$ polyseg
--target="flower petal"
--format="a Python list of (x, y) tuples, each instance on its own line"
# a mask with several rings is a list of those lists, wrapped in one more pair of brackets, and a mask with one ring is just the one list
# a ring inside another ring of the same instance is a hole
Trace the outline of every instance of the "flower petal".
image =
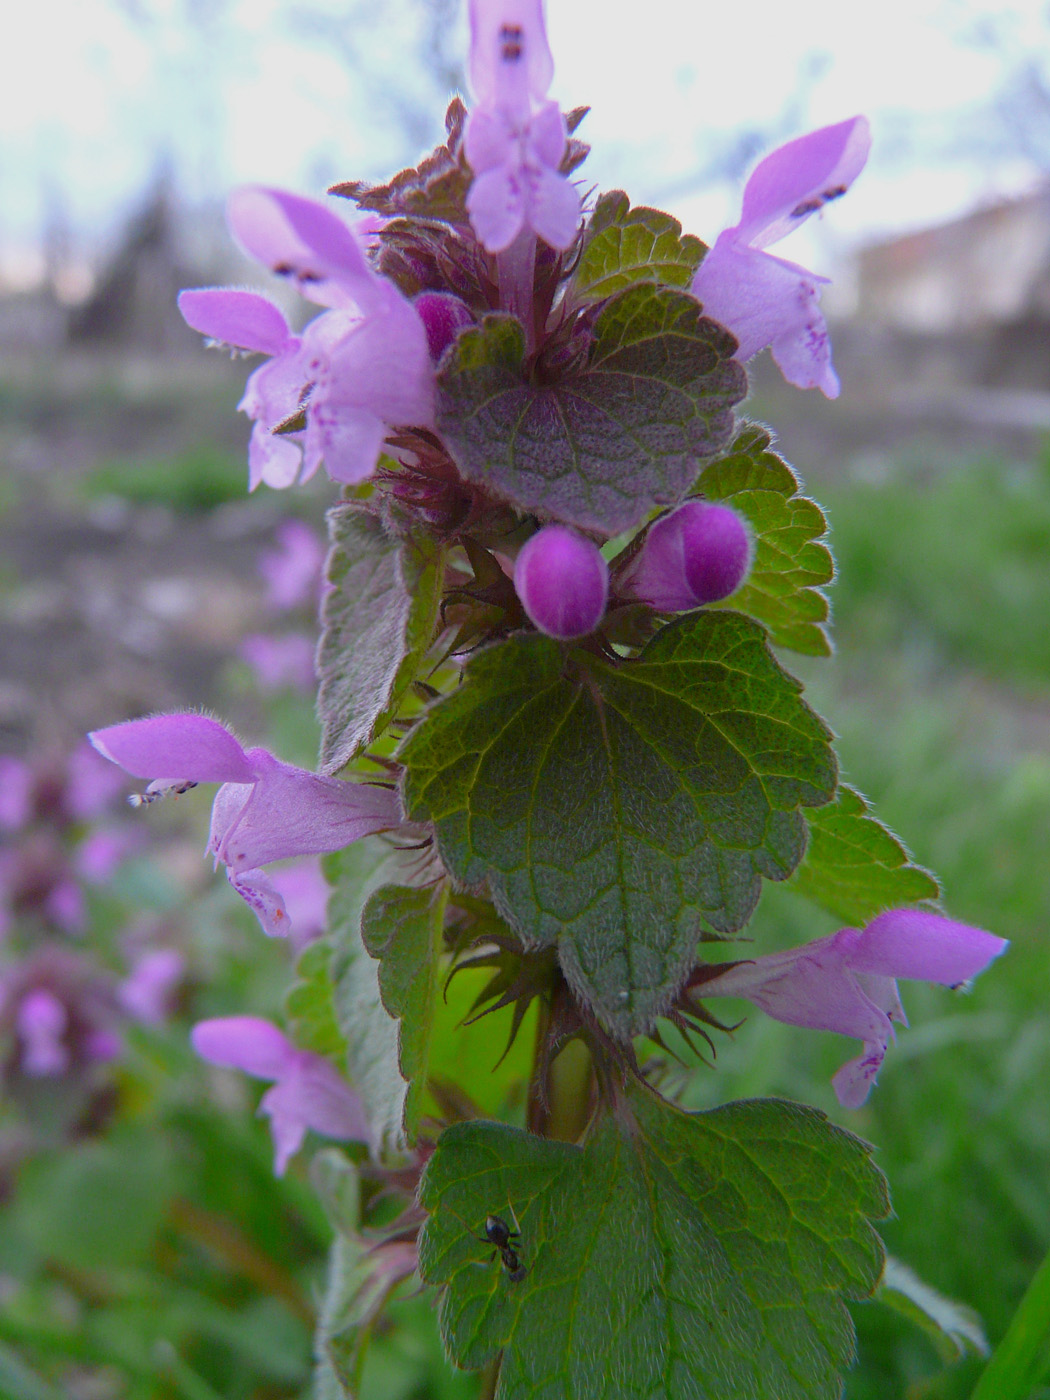
[(227, 288), (185, 289), (178, 296), (178, 309), (189, 326), (211, 339), (222, 344), (273, 356), (281, 353), (290, 338), (290, 331), (284, 316), (277, 306), (266, 297), (244, 289)]
[(468, 63), (470, 85), (479, 103), (499, 105), (507, 109), (528, 111), (530, 97), (539, 101), (546, 93), (553, 77), (553, 60), (546, 35), (542, 0), (469, 0), (470, 44)]
[(118, 987), (117, 996), (121, 1006), (127, 1014), (145, 1024), (159, 1025), (166, 1019), (174, 991), (185, 975), (185, 959), (176, 948), (155, 948), (145, 952), (136, 961), (129, 975)]
[(111, 726), (91, 733), (88, 737), (98, 752), (137, 777), (170, 782), (178, 781), (250, 783), (255, 780), (255, 772), (243, 749), (232, 733), (216, 720), (194, 713), (176, 713), (150, 717)]
[(809, 1028), (834, 1031), (871, 1042), (887, 1041), (892, 1031), (888, 1017), (861, 989), (850, 972), (853, 946), (859, 935), (856, 930), (845, 930), (786, 952), (766, 955), (751, 962), (738, 962), (702, 985), (701, 996), (730, 995), (748, 998), (776, 1020)]
[(428, 426), (434, 419), (434, 374), (424, 322), (414, 306), (392, 286), (385, 289), (373, 313), (329, 345), (315, 389), (311, 396), (309, 411), (319, 404), (339, 404), (373, 413), (390, 426)]
[(856, 1109), (861, 1108), (868, 1096), (884, 1060), (887, 1046), (884, 1040), (867, 1044), (862, 1055), (844, 1064), (832, 1078), (832, 1086), (840, 1103), (845, 1107)]
[(262, 1096), (258, 1112), (268, 1115), (271, 1121), (271, 1133), (275, 1147), (274, 1174), (279, 1177), (283, 1175), (290, 1159), (299, 1151), (305, 1138), (307, 1125), (300, 1113), (296, 1088), (284, 1082), (278, 1082)]
[(851, 966), (858, 972), (929, 981), (948, 986), (956, 986), (976, 976), (1006, 950), (1007, 941), (982, 930), (919, 909), (896, 909), (880, 914), (862, 931), (851, 955)]
[(248, 186), (234, 191), (228, 202), (228, 220), (234, 236), (248, 254), (278, 274), (295, 278), (302, 295), (321, 305), (342, 305), (348, 298), (363, 306), (370, 305), (376, 280), (353, 233), (342, 219), (321, 203), (285, 191), (259, 186)]
[(284, 937), (292, 934), (292, 925), (281, 893), (275, 886), (267, 873), (259, 869), (251, 869), (243, 871), (228, 870), (228, 878), (232, 887), (254, 913), (266, 935), (270, 937)]
[(261, 1018), (248, 1015), (210, 1019), (197, 1023), (191, 1031), (191, 1042), (197, 1054), (215, 1065), (237, 1069), (256, 1077), (276, 1080), (288, 1070), (297, 1052), (293, 1044), (276, 1025)]
[(262, 422), (257, 422), (254, 426), (249, 445), (249, 490), (254, 491), (257, 486), (264, 483), (274, 489), (287, 489), (299, 479), (304, 462), (300, 443), (301, 433), (291, 436), (273, 434)]
[(350, 1086), (326, 1060), (309, 1052), (296, 1050), (283, 1076), (261, 1099), (260, 1111), (269, 1115), (275, 1146), (275, 1174), (282, 1175), (291, 1157), (301, 1147), (307, 1128), (339, 1140), (367, 1140), (367, 1123), (359, 1097)]
[(211, 849), (234, 871), (252, 870), (271, 861), (292, 856), (318, 854), (339, 849), (365, 835), (397, 826), (401, 819), (398, 797), (391, 789), (325, 777), (281, 762), (262, 749), (253, 749), (248, 755), (260, 777), (246, 802), (235, 812), (235, 794), (220, 811), (221, 791), (213, 808)]
[(386, 424), (374, 414), (360, 409), (319, 403), (312, 408), (308, 423), (305, 453), (307, 466), (323, 461), (326, 473), (332, 480), (353, 485), (369, 478), (374, 471), (387, 430)]
[(489, 252), (498, 253), (509, 247), (525, 224), (525, 198), (520, 180), (514, 177), (508, 164), (502, 164), (476, 175), (469, 190), (466, 203), (472, 226), (478, 239)]
[(731, 231), (722, 233), (701, 264), (692, 283), (693, 294), (702, 302), (705, 313), (731, 331), (739, 345), (735, 358), (745, 361), (769, 345), (787, 380), (801, 388), (820, 387), (828, 397), (836, 397), (840, 388), (830, 364), (830, 349), (824, 321), (818, 306), (818, 284), (826, 280), (796, 265), (737, 243)]
[(581, 205), (579, 193), (570, 181), (553, 169), (541, 165), (531, 176), (528, 204), (528, 221), (534, 232), (553, 248), (563, 251), (571, 245), (578, 231)]
[(22, 1043), (20, 1064), (24, 1073), (33, 1077), (55, 1076), (64, 1073), (70, 1063), (70, 1053), (65, 1043), (65, 1036), (69, 1023), (69, 1014), (61, 1000), (46, 988), (35, 988), (27, 993), (20, 1002), (16, 1015), (16, 1031)]
[(361, 1098), (329, 1061), (320, 1056), (300, 1051), (294, 1076), (300, 1111), (308, 1127), (315, 1131), (340, 1140), (368, 1141), (368, 1125)]
[(858, 116), (807, 134), (778, 148), (760, 162), (745, 185), (741, 221), (734, 231), (738, 241), (760, 249), (778, 241), (830, 201), (843, 195), (866, 164), (871, 142), (870, 129), (866, 117)]

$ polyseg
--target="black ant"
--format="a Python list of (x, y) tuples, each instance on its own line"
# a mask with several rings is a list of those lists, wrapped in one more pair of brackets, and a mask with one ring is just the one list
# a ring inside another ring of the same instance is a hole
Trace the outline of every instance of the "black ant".
[(513, 1242), (520, 1241), (520, 1232), (509, 1228), (506, 1222), (500, 1216), (488, 1215), (486, 1218), (483, 1236), (478, 1237), (483, 1242), (493, 1245), (499, 1253), (504, 1267), (507, 1271), (511, 1282), (518, 1282), (525, 1277), (527, 1270), (520, 1260)]

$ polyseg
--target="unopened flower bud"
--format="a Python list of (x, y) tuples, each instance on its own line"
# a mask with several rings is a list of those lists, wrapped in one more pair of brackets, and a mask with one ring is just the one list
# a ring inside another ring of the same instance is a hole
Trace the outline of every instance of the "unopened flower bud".
[(604, 615), (608, 593), (608, 566), (596, 546), (573, 530), (561, 525), (549, 525), (528, 539), (517, 558), (514, 573), (515, 588), (527, 615), (539, 630), (555, 638), (565, 640), (586, 635), (594, 630)]
[(752, 542), (745, 522), (728, 506), (691, 500), (653, 524), (640, 551), (619, 581), (619, 593), (647, 603), (659, 611), (673, 612), (690, 610), (728, 597), (740, 587), (748, 575), (752, 561)]
[(474, 316), (464, 302), (451, 294), (436, 292), (424, 292), (416, 298), (413, 304), (424, 325), (430, 354), (433, 360), (437, 362), (462, 328), (474, 323)]

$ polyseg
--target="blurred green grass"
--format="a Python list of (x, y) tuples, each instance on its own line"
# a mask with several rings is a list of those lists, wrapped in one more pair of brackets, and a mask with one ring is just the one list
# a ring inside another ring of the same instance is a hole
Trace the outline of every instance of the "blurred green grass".
[(80, 494), (89, 501), (114, 496), (136, 505), (163, 505), (182, 512), (207, 511), (230, 502), (244, 500), (246, 491), (246, 467), (242, 454), (203, 444), (188, 447), (174, 456), (156, 458), (116, 457), (100, 462), (79, 481)]

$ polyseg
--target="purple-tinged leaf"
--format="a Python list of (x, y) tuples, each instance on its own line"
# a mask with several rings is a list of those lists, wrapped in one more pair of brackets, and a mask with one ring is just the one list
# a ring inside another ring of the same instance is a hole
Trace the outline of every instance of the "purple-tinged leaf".
[(322, 608), (322, 633), (318, 655), (319, 688), (318, 711), (322, 725), (321, 764), (324, 772), (336, 772), (383, 730), (415, 676), (416, 669), (433, 638), (444, 571), (441, 551), (421, 538), (399, 538), (388, 531), (378, 516), (363, 507), (349, 503), (336, 506), (329, 513), (331, 548), (326, 568), (330, 586)]
[(514, 317), (488, 316), (477, 329), (466, 329), (444, 360), (438, 378), (438, 429), (466, 477), (520, 510), (610, 535), (637, 525), (654, 506), (677, 504), (695, 478), (698, 465), (726, 445), (733, 428), (733, 407), (746, 393), (746, 374), (732, 356), (736, 342), (701, 315), (694, 298), (673, 289), (644, 285), (627, 288), (600, 309), (584, 365), (547, 384), (531, 382), (526, 366), (524, 330)]

